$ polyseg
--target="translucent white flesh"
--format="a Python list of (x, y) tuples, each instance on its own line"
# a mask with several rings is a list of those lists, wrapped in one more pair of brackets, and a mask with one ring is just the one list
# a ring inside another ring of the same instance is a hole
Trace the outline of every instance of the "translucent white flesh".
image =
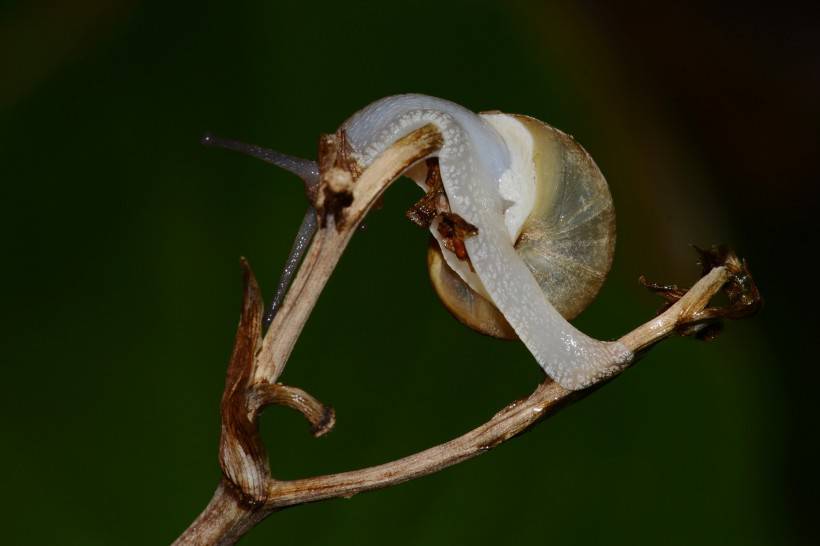
[[(514, 249), (510, 231), (516, 222), (505, 223), (505, 212), (511, 204), (502, 197), (501, 183), (508, 198), (515, 192), (527, 186), (514, 180), (522, 172), (514, 158), (521, 156), (517, 138), (505, 143), (505, 136), (483, 118), (452, 102), (421, 95), (399, 95), (379, 100), (352, 116), (342, 127), (358, 161), (365, 167), (393, 142), (427, 123), (436, 124), (445, 139), (438, 155), (443, 184), (452, 211), (478, 228), (478, 234), (464, 241), (472, 265), (485, 293), (501, 312), (547, 374), (565, 388), (578, 389), (586, 387), (620, 368), (632, 359), (633, 354), (620, 343), (598, 341), (583, 334), (566, 321), (549, 302), (530, 271)], [(501, 120), (501, 124), (509, 125), (509, 120)]]
[[(536, 176), (532, 157), (534, 144), (532, 135), (522, 123), (511, 116), (497, 113), (479, 115), (480, 117), (498, 132), (505, 144), (509, 154), (509, 166), (501, 175), (498, 186), (504, 212), (504, 221), (510, 240), (514, 244), (534, 206), (536, 197)], [(491, 297), (485, 289), (479, 277), (470, 267), (468, 263), (458, 258), (455, 254), (444, 247), (441, 235), (438, 230), (438, 220), (434, 220), (430, 227), (431, 233), (440, 244), (445, 262), (454, 271), (476, 292), (491, 301)]]
[(532, 133), (519, 121), (513, 117), (505, 114), (492, 113), (479, 115), (501, 135), (510, 155), (509, 167), (502, 174), (498, 184), (499, 193), (505, 205), (504, 220), (510, 240), (514, 244), (534, 206), (536, 197), (536, 179), (535, 166), (532, 160), (534, 143)]

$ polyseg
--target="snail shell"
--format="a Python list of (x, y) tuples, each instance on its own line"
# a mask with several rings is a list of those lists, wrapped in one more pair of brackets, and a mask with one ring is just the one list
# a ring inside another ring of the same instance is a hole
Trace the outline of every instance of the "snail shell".
[[(401, 95), (380, 99), (355, 114), (342, 125), (352, 156), (363, 169), (396, 140), (425, 125), (433, 123), (441, 132), (443, 143), (437, 154), (442, 184), (451, 213), (471, 228), (462, 242), (468, 260), (462, 260), (442, 243), (443, 263), (430, 262), (439, 273), (437, 291), (448, 301), (468, 303), (457, 308), (465, 322), (481, 330), (508, 338), (511, 328), (550, 377), (567, 389), (582, 389), (622, 369), (635, 356), (621, 343), (594, 340), (572, 326), (563, 315), (578, 314), (595, 295), (611, 262), (614, 239), (614, 215), (607, 185), (589, 157), (571, 138), (531, 118), (495, 113), (479, 115), (449, 101), (421, 95)], [(475, 295), (494, 306), (510, 326), (505, 337), (503, 328)], [(432, 235), (443, 243), (438, 217), (430, 226)], [(444, 277), (444, 262), (458, 277)], [(423, 185), (416, 168), (407, 173)], [(465, 291), (458, 279), (475, 293)]]
[[(522, 144), (530, 155), (535, 179), (532, 208), (516, 235), (514, 247), (535, 278), (548, 300), (565, 319), (571, 320), (580, 314), (595, 298), (603, 283), (612, 263), (615, 241), (615, 213), (611, 195), (604, 177), (590, 155), (570, 136), (536, 119), (526, 116), (489, 113), (480, 115), (498, 127), (508, 116), (519, 122), (532, 140)], [(466, 281), (449, 266), (438, 245), (430, 245), (428, 252), (428, 269), (433, 287), (446, 308), (464, 324), (487, 335), (507, 339), (516, 339), (517, 335), (504, 317), (479, 289), (475, 289)]]

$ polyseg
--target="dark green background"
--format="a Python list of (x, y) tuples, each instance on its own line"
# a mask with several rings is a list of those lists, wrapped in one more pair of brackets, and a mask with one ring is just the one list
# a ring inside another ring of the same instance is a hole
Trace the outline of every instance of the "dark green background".
[[(615, 382), (521, 437), (476, 460), (396, 488), (279, 512), (250, 533), (242, 544), (745, 544), (811, 544), (816, 497), (815, 404), (810, 395), (819, 374), (808, 350), (816, 334), (805, 313), (814, 298), (803, 255), (817, 246), (810, 224), (817, 149), (818, 43), (816, 24), (793, 5), (767, 11), (626, 4), (540, 4), (533, 2), (304, 3), (301, 7), (275, 2), (39, 2), (4, 3), (0, 15), (0, 171), (3, 249), (2, 402), (3, 544), (163, 544), (171, 542), (206, 504), (217, 482), (218, 405), (240, 301), (239, 255), (247, 256), (269, 295), (305, 206), (296, 179), (249, 158), (200, 147), (197, 138), (206, 130), (313, 158), (319, 133), (332, 131), (353, 111), (384, 95), (413, 91), (442, 96), (476, 110), (496, 109), (533, 115), (573, 134), (591, 152), (609, 180), (616, 203), (619, 237), (614, 269), (599, 298), (576, 323), (592, 335), (612, 339), (650, 317), (659, 304), (636, 283), (637, 276), (689, 284), (698, 272), (688, 243), (727, 242), (748, 258), (768, 304), (762, 315), (731, 325), (716, 343), (672, 339)], [(370, 465), (405, 455), (466, 431), (534, 388), (542, 373), (522, 346), (481, 337), (456, 323), (435, 300), (423, 267), (427, 235), (402, 218), (419, 191), (403, 181), (355, 237), (306, 328), (282, 380), (305, 389), (337, 408), (338, 426), (327, 438), (313, 440), (299, 417), (285, 409), (270, 410), (262, 422), (275, 476), (287, 478)]]

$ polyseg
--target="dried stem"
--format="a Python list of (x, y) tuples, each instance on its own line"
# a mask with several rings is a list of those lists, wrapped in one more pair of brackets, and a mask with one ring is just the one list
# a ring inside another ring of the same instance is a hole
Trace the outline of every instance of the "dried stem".
[(274, 384), (263, 383), (255, 386), (249, 395), (250, 412), (256, 414), (264, 407), (268, 405), (278, 405), (285, 406), (300, 412), (310, 423), (312, 435), (319, 437), (330, 431), (335, 424), (335, 413), (332, 408), (324, 405), (304, 390), (278, 383)]
[[(529, 397), (506, 406), (485, 423), (455, 439), (401, 459), (359, 470), (282, 482), (271, 477), (266, 454), (259, 438), (256, 419), (263, 407), (272, 404), (286, 405), (301, 411), (321, 434), (332, 428), (332, 412), (303, 391), (276, 383), (311, 311), (358, 224), (389, 184), (411, 165), (435, 152), (441, 145), (441, 134), (429, 124), (394, 144), (365, 171), (339, 177), (339, 160), (330, 168), (323, 169), (319, 191), (317, 205), (322, 227), (317, 233), (280, 310), (264, 338), (260, 339), (261, 301), (255, 279), (247, 266), (244, 306), (223, 400), (223, 430), (220, 459), (225, 477), (219, 485), (210, 504), (174, 544), (231, 545), (265, 517), (280, 508), (338, 497), (348, 497), (364, 491), (382, 488), (427, 475), (480, 454), (525, 431), (560, 408), (595, 390), (569, 391), (547, 378)], [(690, 290), (678, 294), (674, 303), (658, 316), (622, 337), (620, 341), (635, 353), (642, 351), (677, 331), (704, 320), (704, 311), (713, 296), (739, 275), (736, 258), (711, 268)], [(329, 210), (321, 203), (349, 203), (341, 208)], [(322, 152), (342, 157), (344, 150), (330, 148)], [(336, 199), (333, 193), (350, 192), (346, 199)], [(345, 143), (342, 134), (336, 145)]]
[[(426, 125), (397, 142), (378, 157), (368, 169), (363, 172), (352, 187), (352, 204), (342, 211), (341, 217), (331, 216), (316, 234), (299, 270), (277, 315), (272, 322), (263, 342), (255, 377), (257, 381), (276, 382), (283, 370), (294, 346), (319, 296), (358, 225), (387, 187), (411, 165), (438, 150), (442, 144), (441, 135), (433, 125)], [(319, 210), (318, 214), (322, 215), (328, 211)], [(323, 173), (322, 185), (327, 173)]]

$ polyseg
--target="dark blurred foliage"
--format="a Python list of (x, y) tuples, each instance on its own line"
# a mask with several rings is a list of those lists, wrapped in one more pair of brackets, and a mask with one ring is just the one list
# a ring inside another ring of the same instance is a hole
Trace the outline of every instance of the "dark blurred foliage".
[[(171, 542), (205, 505), (217, 481), (218, 403), (239, 306), (239, 255), (248, 257), (269, 294), (305, 207), (295, 179), (248, 158), (199, 147), (197, 138), (206, 130), (313, 157), (319, 132), (330, 132), (353, 111), (384, 95), (412, 91), (446, 97), (475, 110), (496, 109), (531, 114), (574, 134), (590, 151), (610, 181), (618, 212), (619, 243), (613, 271), (598, 301), (577, 321), (584, 331), (611, 339), (649, 317), (659, 304), (635, 282), (640, 273), (653, 280), (691, 283), (697, 273), (689, 243), (726, 242), (747, 258), (767, 303), (759, 317), (729, 326), (715, 343), (669, 340), (621, 378), (525, 435), (474, 461), (389, 490), (283, 511), (256, 528), (242, 544), (815, 544), (818, 371), (812, 317), (816, 162), (820, 116), (820, 26), (809, 10), (784, 2), (760, 7), (625, 2), (554, 4), (485, 1), (388, 3), (167, 2), (31, 1), (0, 7), (0, 166), (3, 248), (2, 400), (3, 544), (159, 544)], [(263, 427), (275, 474), (286, 478), (379, 463), (444, 440), (484, 421), (507, 402), (530, 392), (542, 374), (521, 345), (490, 340), (462, 328), (437, 304), (424, 275), (425, 234), (404, 220), (402, 212), (419, 194), (405, 182), (390, 190), (384, 207), (356, 237), (323, 295), (282, 379), (336, 406), (339, 425), (327, 438), (313, 440), (298, 417), (282, 409), (265, 414)]]

